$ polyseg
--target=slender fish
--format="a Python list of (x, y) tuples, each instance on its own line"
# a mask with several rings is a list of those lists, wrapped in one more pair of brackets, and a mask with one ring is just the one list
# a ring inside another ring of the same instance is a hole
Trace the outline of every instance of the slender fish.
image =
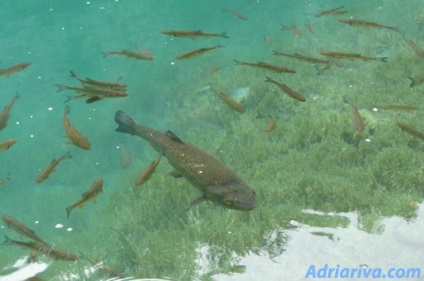
[(269, 77), (265, 77), (268, 78), (264, 81), (266, 82), (270, 82), (276, 85), (283, 90), (291, 97), (302, 102), (306, 102), (306, 98), (302, 95), (289, 87), (283, 83), (278, 82), (274, 80)]
[(210, 89), (220, 98), (229, 106), (233, 109), (238, 112), (243, 113), (245, 112), (245, 108), (243, 107), (233, 99), (232, 98), (217, 90), (210, 84)]
[(15, 95), (2, 111), (0, 113), (0, 131), (6, 127), (8, 123), (8, 119), (10, 118), (10, 112), (14, 104), (14, 103), (20, 96), (17, 92)]
[(81, 134), (69, 121), (68, 117), (66, 116), (68, 115), (70, 110), (69, 106), (66, 106), (64, 112), (63, 119), (63, 123), (66, 134), (70, 141), (68, 144), (72, 144), (86, 150), (90, 150), (91, 149), (91, 145), (88, 139)]
[(193, 31), (183, 30), (167, 30), (162, 32), (162, 34), (173, 36), (175, 37), (188, 38), (194, 39), (201, 38), (216, 37), (229, 38), (226, 33), (228, 32), (218, 33), (205, 33), (200, 30)]
[(63, 160), (72, 158), (72, 157), (69, 151), (58, 159), (54, 159), (41, 171), (36, 180), (36, 183), (41, 183), (49, 177), (49, 176), (55, 169)]
[(22, 235), (27, 237), (36, 242), (38, 242), (42, 244), (48, 245), (48, 243), (46, 242), (32, 230), (26, 226), (26, 225), (12, 217), (11, 216), (3, 215), (2, 219), (7, 224), (8, 228)]
[(0, 76), (8, 77), (13, 74), (20, 71), (24, 70), (26, 68), (32, 64), (29, 62), (25, 62), (23, 63), (19, 63), (19, 64), (8, 67), (9, 68), (0, 69)]
[(171, 165), (194, 186), (198, 188), (202, 191), (203, 195), (196, 200), (192, 201), (191, 206), (198, 204), (206, 200), (210, 200), (232, 209), (249, 211), (256, 207), (256, 197), (255, 193), (242, 178), (219, 161), (205, 152), (187, 142), (183, 141), (170, 131), (163, 133), (151, 128), (138, 125), (127, 114), (122, 111), (117, 111), (115, 115), (115, 122), (119, 125), (116, 131), (137, 136), (142, 138), (149, 142), (153, 148), (167, 158)]
[(140, 174), (135, 181), (135, 186), (140, 186), (142, 185), (149, 180), (154, 172), (155, 172), (156, 168), (160, 162), (161, 156), (161, 155), (154, 161)]
[(329, 64), (330, 62), (329, 60), (325, 60), (318, 58), (313, 57), (304, 55), (298, 53), (290, 54), (277, 51), (273, 50), (274, 55), (285, 56), (298, 59), (302, 61), (304, 61), (317, 64)]
[(296, 73), (296, 70), (289, 68), (284, 66), (271, 64), (263, 62), (255, 62), (257, 63), (246, 62), (235, 60), (233, 61), (237, 64), (235, 65), (242, 65), (254, 67), (257, 67), (273, 71), (273, 72), (280, 73), (284, 72), (287, 73)]
[(14, 145), (17, 141), (16, 139), (10, 139), (0, 142), (0, 153), (7, 150)]
[(183, 54), (177, 56), (176, 59), (187, 59), (196, 57), (204, 53), (218, 48), (222, 48), (224, 46), (218, 45), (216, 45), (216, 46), (204, 48), (197, 49)]
[(120, 55), (124, 56), (138, 60), (153, 60), (153, 56), (151, 52), (147, 50), (144, 50), (140, 52), (135, 52), (123, 49), (124, 50), (118, 51), (113, 51), (103, 52), (103, 57), (105, 57), (112, 54), (115, 55)]
[(317, 19), (318, 17), (327, 16), (333, 16), (345, 14), (348, 12), (344, 10), (341, 10), (345, 7), (344, 6), (340, 6), (340, 7), (328, 10), (326, 10), (316, 15)]
[(103, 182), (102, 178), (97, 178), (93, 183), (91, 187), (87, 191), (83, 193), (82, 197), (79, 201), (72, 205), (66, 208), (67, 214), (67, 218), (69, 218), (71, 211), (75, 208), (83, 208), (83, 207), (87, 202), (92, 201), (96, 203), (95, 199), (100, 192), (103, 192), (102, 185), (103, 187)]
[(406, 124), (401, 122), (396, 122), (397, 126), (401, 128), (404, 131), (409, 134), (413, 136), (421, 139), (424, 140), (424, 133)]
[(414, 42), (411, 40), (404, 38), (405, 42), (410, 46), (418, 57), (423, 58), (424, 58), (424, 49), (422, 48)]
[(34, 242), (25, 242), (14, 240), (5, 235), (6, 240), (2, 243), (5, 245), (16, 245), (22, 247), (27, 248), (36, 252), (47, 256), (51, 258), (56, 260), (77, 261), (78, 259), (77, 255), (71, 252), (60, 249), (56, 247), (44, 244), (42, 244)]
[(108, 89), (125, 92), (126, 90), (127, 85), (119, 82), (120, 79), (118, 79), (118, 82), (110, 82), (108, 81), (96, 80), (88, 78), (82, 78), (78, 76), (72, 71), (70, 71), (71, 73), (71, 77), (73, 77), (77, 79), (80, 83), (84, 85), (84, 87), (90, 87)]
[(366, 61), (373, 60), (378, 60), (383, 62), (387, 62), (387, 57), (372, 57), (362, 56), (361, 54), (355, 53), (350, 53), (335, 51), (321, 51), (320, 54), (324, 56), (333, 58), (337, 59), (360, 60)]
[(127, 97), (128, 95), (125, 90), (116, 90), (103, 88), (89, 87), (79, 87), (69, 86), (57, 84), (58, 89), (57, 92), (68, 90), (73, 90), (80, 95), (70, 97), (69, 95), (68, 98), (65, 102), (67, 102), (72, 99), (87, 98), (86, 103), (90, 103), (95, 102), (101, 100), (105, 98), (112, 98)]
[(386, 29), (395, 31), (399, 32), (399, 30), (397, 28), (380, 24), (375, 22), (366, 21), (357, 19), (350, 18), (348, 19), (340, 19), (338, 20), (340, 23), (347, 24), (353, 27), (372, 28)]

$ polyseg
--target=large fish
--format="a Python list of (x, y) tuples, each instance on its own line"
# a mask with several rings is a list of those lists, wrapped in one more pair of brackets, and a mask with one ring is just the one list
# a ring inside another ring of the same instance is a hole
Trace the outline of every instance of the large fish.
[(142, 126), (136, 124), (135, 121), (122, 111), (117, 111), (115, 115), (115, 120), (119, 125), (116, 131), (138, 136), (148, 141), (154, 149), (166, 157), (171, 165), (194, 186), (198, 188), (203, 192), (202, 196), (191, 203), (191, 207), (208, 199), (223, 205), (230, 209), (243, 210), (253, 210), (256, 206), (256, 197), (255, 193), (242, 178), (219, 161), (210, 155), (191, 144), (183, 141), (171, 132), (162, 133), (154, 129)]

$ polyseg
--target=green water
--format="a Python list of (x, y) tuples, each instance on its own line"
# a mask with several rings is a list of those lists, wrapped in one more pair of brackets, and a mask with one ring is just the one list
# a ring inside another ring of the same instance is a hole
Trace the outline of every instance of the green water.
[[(13, 216), (55, 246), (99, 260), (134, 279), (161, 278), (175, 280), (303, 280), (310, 264), (350, 267), (366, 264), (372, 267), (421, 267), (423, 258), (423, 223), (424, 141), (401, 130), (395, 123), (400, 121), (424, 132), (424, 111), (373, 110), (374, 106), (403, 105), (423, 107), (423, 84), (410, 89), (408, 76), (423, 78), (423, 62), (405, 41), (403, 36), (424, 48), (424, 3), (419, 0), (399, 1), (255, 1), (251, 0), (221, 1), (47, 1), (21, 1), (3, 0), (0, 4), (0, 69), (28, 60), (30, 67), (7, 78), (0, 77), (0, 107), (5, 106), (17, 91), (21, 96), (13, 107), (7, 128), (0, 132), (0, 141), (16, 137), (18, 143), (0, 155), (0, 180), (9, 175), (10, 180), (0, 187), (0, 214)], [(138, 174), (157, 157), (157, 153), (140, 138), (115, 132), (114, 113), (123, 109), (139, 123), (162, 131), (171, 130), (180, 137), (215, 156), (243, 177), (256, 192), (258, 206), (250, 212), (238, 212), (207, 202), (185, 211), (189, 203), (201, 194), (185, 180), (168, 177), (172, 168), (164, 158), (151, 179), (139, 189), (132, 185)], [(62, 120), (66, 100), (73, 92), (57, 92), (56, 84), (78, 86), (78, 82), (70, 76), (70, 69), (82, 77), (122, 82), (128, 85), (128, 97), (105, 100), (89, 104), (80, 99), (70, 101), (69, 121), (91, 141), (92, 149), (87, 151), (66, 144)], [(320, 57), (319, 52), (325, 50), (359, 53), (371, 57), (388, 57), (387, 62), (344, 60), (318, 76), (316, 65), (272, 54), (274, 50)], [(45, 280), (106, 280), (111, 277), (101, 271), (91, 272), (90, 263), (81, 259), (77, 262), (54, 261), (39, 277)], [(232, 110), (210, 91), (200, 90), (209, 84), (229, 95), (240, 88), (249, 88), (248, 95), (240, 102), (246, 109), (244, 115)], [(26, 257), (30, 251), (13, 246), (0, 245), (0, 280), (11, 271), (15, 261)], [(100, 176), (104, 181), (104, 192), (82, 209), (75, 209), (67, 220), (65, 208), (80, 199), (83, 192)], [(214, 33), (226, 32), (230, 38), (175, 38), (160, 33), (168, 29), (195, 30)], [(277, 74), (266, 70), (235, 65), (233, 61), (263, 61), (296, 69), (296, 74)], [(153, 52), (154, 61), (140, 61), (113, 55), (103, 58), (102, 52), (125, 49), (137, 51), (143, 48)], [(353, 27), (339, 23), (336, 19), (352, 17), (399, 28), (400, 32), (384, 29)], [(36, 185), (35, 180), (45, 165), (69, 151), (74, 158), (62, 162), (45, 182)], [(365, 131), (359, 134), (352, 125), (352, 110), (342, 99), (345, 95), (356, 104), (365, 122)], [(267, 76), (286, 84), (306, 97), (305, 104), (293, 99), (274, 85), (263, 82)], [(219, 45), (225, 46), (189, 60), (175, 60), (176, 56), (195, 49)], [(127, 169), (120, 168), (120, 143), (132, 154), (133, 162)], [(265, 134), (266, 119), (256, 119), (257, 112), (276, 117), (277, 129)], [(348, 14), (316, 18), (317, 13), (343, 5)], [(0, 222), (0, 231), (14, 239), (27, 241)], [(300, 37), (291, 29), (283, 32), (281, 25), (301, 29)], [(246, 16), (248, 21), (233, 16), (228, 10), (234, 10)], [(39, 257), (39, 263), (48, 261), (47, 257)], [(218, 72), (209, 72), (219, 65)], [(310, 24), (312, 32), (304, 26)]]

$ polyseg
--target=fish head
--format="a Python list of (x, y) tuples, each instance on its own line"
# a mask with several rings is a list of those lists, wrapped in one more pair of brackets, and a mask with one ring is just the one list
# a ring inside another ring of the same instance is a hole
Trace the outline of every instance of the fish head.
[(207, 186), (204, 190), (206, 198), (210, 200), (218, 203), (226, 207), (226, 208), (245, 211), (250, 211), (256, 207), (256, 196), (255, 191), (248, 186), (247, 183), (240, 179), (234, 179), (226, 183)]

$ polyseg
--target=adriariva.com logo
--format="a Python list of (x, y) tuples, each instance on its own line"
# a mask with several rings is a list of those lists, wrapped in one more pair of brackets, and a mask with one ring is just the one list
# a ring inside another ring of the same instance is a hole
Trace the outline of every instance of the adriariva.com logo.
[(341, 267), (338, 263), (335, 267), (331, 267), (327, 264), (321, 267), (317, 267), (316, 265), (310, 265), (306, 273), (305, 278), (316, 278), (320, 279), (341, 278), (349, 278), (390, 279), (421, 278), (421, 269), (417, 267), (414, 268), (396, 267), (385, 269), (377, 267), (373, 268), (365, 264), (362, 264), (357, 267)]

